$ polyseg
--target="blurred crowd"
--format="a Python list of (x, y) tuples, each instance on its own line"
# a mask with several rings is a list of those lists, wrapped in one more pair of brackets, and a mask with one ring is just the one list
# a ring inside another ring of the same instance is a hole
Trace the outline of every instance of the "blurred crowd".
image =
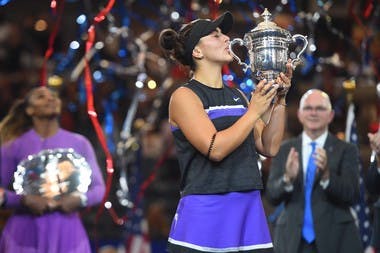
[[(163, 252), (170, 227), (170, 223), (179, 198), (179, 170), (167, 117), (167, 109), (168, 99), (175, 86), (187, 79), (187, 72), (168, 62), (160, 63), (161, 52), (154, 46), (157, 40), (157, 33), (145, 41), (152, 52), (144, 62), (144, 69), (150, 78), (155, 78), (160, 85), (170, 77), (172, 83), (169, 87), (152, 89), (145, 86), (139, 90), (134, 84), (138, 78), (135, 74), (123, 74), (107, 73), (112, 78), (105, 78), (94, 83), (95, 106), (101, 123), (105, 130), (116, 166), (113, 177), (110, 200), (118, 217), (127, 217), (126, 221), (118, 224), (117, 219), (106, 210), (97, 218), (97, 207), (84, 211), (83, 220), (94, 243), (94, 247), (106, 245), (125, 246), (125, 239), (135, 230), (142, 234), (146, 233), (156, 248), (156, 252)], [(320, 24), (314, 36), (318, 49), (312, 69), (306, 71), (305, 66), (299, 66), (294, 74), (292, 87), (288, 94), (288, 114), (285, 139), (295, 136), (303, 130), (296, 118), (299, 98), (309, 88), (318, 88), (329, 94), (336, 115), (329, 129), (340, 139), (344, 139), (347, 110), (349, 102), (355, 103), (359, 148), (364, 170), (369, 165), (371, 150), (366, 133), (378, 131), (380, 114), (380, 81), (375, 74), (380, 68), (380, 33), (374, 29), (371, 42), (365, 52), (370, 56), (370, 61), (363, 62), (362, 43), (366, 36), (361, 27), (350, 20), (349, 25), (346, 18), (339, 19), (338, 28), (345, 32), (348, 38), (342, 39), (330, 33), (328, 28)], [(52, 22), (47, 11), (41, 14), (32, 13), (19, 20), (0, 10), (0, 120), (5, 116), (16, 98), (23, 97), (30, 88), (39, 85), (43, 60), (52, 26)], [(70, 74), (75, 65), (62, 71), (62, 75), (48, 80), (48, 85), (59, 91), (63, 104), (63, 111), (60, 119), (62, 127), (87, 136), (95, 148), (100, 166), (106, 179), (105, 156), (87, 113), (83, 81), (70, 79)], [(127, 149), (119, 148), (126, 143), (120, 135), (134, 98), (138, 95), (138, 105), (132, 125), (132, 135), (135, 143)], [(57, 58), (51, 59), (47, 72), (51, 73), (66, 54), (67, 40), (65, 31), (57, 37), (54, 50)], [(104, 45), (98, 57), (115, 62), (118, 43), (112, 42)], [(126, 196), (120, 198), (120, 178), (127, 173), (130, 190)], [(239, 19), (230, 37), (242, 37), (245, 31), (244, 21)], [(285, 14), (276, 16), (277, 23), (286, 27), (294, 22), (291, 16)], [(134, 203), (140, 193), (144, 200), (134, 209), (123, 202), (126, 198)], [(264, 183), (268, 175), (270, 160), (262, 159), (262, 168)], [(46, 29), (38, 30), (36, 22), (44, 17), (48, 21)], [(236, 63), (231, 63), (230, 69), (241, 76), (245, 75)], [(148, 231), (133, 228), (143, 219), (148, 225)], [(274, 211), (274, 207), (263, 199), (268, 216)], [(99, 40), (106, 40), (107, 36), (104, 32), (99, 34)], [(129, 60), (132, 65), (137, 63), (133, 54)], [(83, 55), (77, 54), (73, 62), (77, 63)], [(352, 82), (356, 84), (354, 88), (343, 85)], [(375, 200), (367, 195), (369, 205)], [(139, 28), (133, 33), (143, 33), (143, 29)], [(127, 163), (120, 156), (129, 157)], [(166, 69), (162, 71), (160, 66), (164, 65)], [(3, 213), (3, 221), (7, 214)], [(137, 47), (133, 43), (130, 47)]]

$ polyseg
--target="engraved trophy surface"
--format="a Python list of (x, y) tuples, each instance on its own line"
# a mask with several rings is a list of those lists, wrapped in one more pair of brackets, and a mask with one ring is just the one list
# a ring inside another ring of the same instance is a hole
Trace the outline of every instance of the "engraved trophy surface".
[[(277, 26), (277, 24), (271, 21), (271, 14), (266, 8), (261, 16), (265, 20), (258, 24), (257, 27), (245, 34), (243, 39), (236, 38), (231, 41), (229, 47), (231, 54), (238, 62), (238, 64), (242, 65), (245, 73), (250, 68), (254, 77), (258, 80), (266, 79), (269, 81), (275, 80), (281, 72), (286, 72), (286, 65), (288, 58), (289, 45), (293, 43), (298, 39), (303, 41), (303, 47), (297, 55), (295, 59), (291, 60), (292, 67), (295, 69), (297, 63), (300, 62), (300, 56), (305, 50), (308, 44), (308, 42), (305, 36), (298, 34), (292, 36), (290, 32)], [(248, 64), (242, 61), (233, 51), (233, 46), (236, 44), (247, 47), (249, 58), (249, 62)]]

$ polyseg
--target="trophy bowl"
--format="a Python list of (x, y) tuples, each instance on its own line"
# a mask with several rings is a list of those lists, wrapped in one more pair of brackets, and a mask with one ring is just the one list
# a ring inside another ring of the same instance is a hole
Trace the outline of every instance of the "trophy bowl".
[[(245, 73), (250, 68), (254, 77), (258, 80), (267, 79), (267, 81), (275, 80), (281, 72), (286, 72), (286, 63), (288, 62), (289, 46), (299, 40), (303, 41), (303, 47), (298, 53), (295, 59), (291, 60), (292, 69), (295, 69), (297, 63), (301, 62), (300, 56), (305, 50), (308, 44), (308, 42), (305, 36), (298, 34), (292, 36), (290, 32), (277, 26), (277, 24), (271, 21), (271, 14), (266, 8), (261, 15), (265, 20), (258, 24), (257, 27), (245, 34), (243, 39), (237, 38), (234, 39), (230, 42), (229, 49), (233, 58), (237, 60), (238, 64), (242, 65)], [(240, 46), (245, 46), (248, 52), (249, 60), (248, 64), (244, 62), (233, 52), (233, 47), (236, 43)]]
[(26, 195), (30, 194), (34, 195), (38, 195), (53, 199), (58, 199), (61, 195), (75, 192), (86, 193), (91, 182), (91, 169), (85, 158), (77, 153), (72, 149), (46, 149), (34, 155), (30, 155), (18, 164), (14, 177), (13, 187), (16, 193), (20, 195)]

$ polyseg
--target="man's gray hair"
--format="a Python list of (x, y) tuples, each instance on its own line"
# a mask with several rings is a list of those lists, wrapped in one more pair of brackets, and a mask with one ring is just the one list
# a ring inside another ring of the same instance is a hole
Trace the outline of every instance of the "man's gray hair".
[(311, 89), (309, 90), (303, 94), (300, 100), (299, 107), (299, 109), (302, 109), (305, 101), (308, 96), (312, 93), (317, 92), (321, 94), (326, 100), (328, 103), (328, 109), (331, 110), (332, 110), (332, 107), (329, 95), (325, 92), (321, 90), (317, 89)]

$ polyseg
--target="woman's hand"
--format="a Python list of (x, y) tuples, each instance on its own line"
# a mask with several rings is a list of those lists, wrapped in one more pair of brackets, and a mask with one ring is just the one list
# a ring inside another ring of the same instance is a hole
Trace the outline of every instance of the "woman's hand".
[(33, 214), (38, 215), (42, 215), (46, 212), (50, 210), (49, 204), (50, 200), (46, 198), (38, 195), (24, 195), (21, 199), (21, 203), (30, 210)]
[(57, 208), (63, 212), (66, 213), (70, 213), (78, 210), (81, 206), (81, 198), (76, 194), (63, 194), (57, 202)]
[(267, 112), (270, 106), (272, 101), (276, 95), (278, 87), (278, 85), (273, 83), (274, 82), (267, 82), (265, 79), (260, 81), (257, 85), (255, 90), (251, 93), (251, 97), (249, 107), (248, 109), (254, 111), (260, 117), (266, 112)]
[(288, 60), (287, 64), (286, 65), (287, 70), (285, 75), (282, 71), (280, 74), (277, 78), (275, 82), (276, 83), (280, 86), (280, 87), (277, 94), (278, 98), (285, 97), (291, 86), (291, 82), (293, 71), (291, 60)]

